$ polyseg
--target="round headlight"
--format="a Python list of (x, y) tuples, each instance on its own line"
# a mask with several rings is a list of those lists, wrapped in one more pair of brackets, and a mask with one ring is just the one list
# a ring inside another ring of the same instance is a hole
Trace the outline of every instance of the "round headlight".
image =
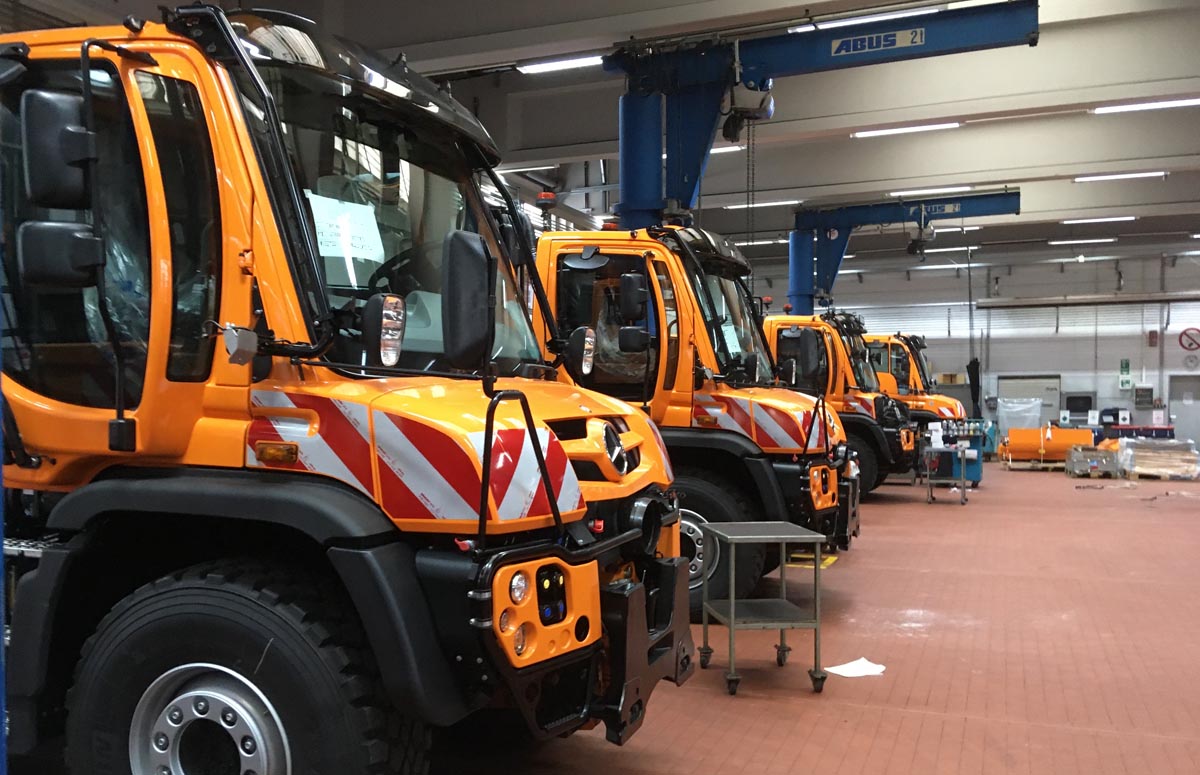
[(510, 582), (510, 596), (514, 604), (519, 605), (527, 598), (529, 591), (529, 577), (524, 571), (518, 571), (512, 578)]
[(513, 640), (513, 645), (514, 651), (517, 656), (521, 656), (525, 652), (527, 645), (527, 636), (531, 625), (527, 622), (521, 625), (515, 632)]
[(505, 609), (501, 614), (499, 618), (499, 627), (502, 632), (508, 632), (511, 625), (511, 609)]

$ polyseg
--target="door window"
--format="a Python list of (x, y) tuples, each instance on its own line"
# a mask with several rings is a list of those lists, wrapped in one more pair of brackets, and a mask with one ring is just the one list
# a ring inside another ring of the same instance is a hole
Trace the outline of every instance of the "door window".
[[(91, 212), (52, 210), (34, 207), (26, 198), (20, 122), (21, 95), (30, 88), (81, 93), (81, 76), (77, 62), (30, 62), (26, 75), (0, 89), (0, 249), (2, 255), (3, 375), (51, 399), (90, 407), (107, 408), (115, 407), (115, 371), (113, 354), (101, 315), (97, 289), (28, 288), (19, 277), (16, 234), (22, 223), (33, 220), (88, 222)], [(149, 232), (142, 163), (125, 95), (115, 71), (99, 65), (91, 73), (98, 156), (97, 172), (103, 193), (94, 205), (102, 214), (106, 240), (105, 295), (115, 323), (117, 342), (125, 357), (125, 403), (134, 408), (140, 401), (145, 373), (150, 307)], [(39, 256), (26, 256), (25, 261), (37, 261)]]

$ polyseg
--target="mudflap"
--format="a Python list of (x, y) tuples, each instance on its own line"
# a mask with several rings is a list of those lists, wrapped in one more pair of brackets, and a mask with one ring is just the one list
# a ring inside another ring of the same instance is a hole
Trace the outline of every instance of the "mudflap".
[(650, 561), (643, 566), (643, 582), (620, 580), (601, 590), (601, 608), (607, 635), (608, 667), (610, 671), (605, 694), (592, 716), (604, 722), (608, 741), (622, 746), (640, 727), (645, 717), (646, 705), (657, 683), (665, 678), (680, 686), (695, 672), (695, 648), (689, 623), (688, 572), (686, 560), (677, 557)]

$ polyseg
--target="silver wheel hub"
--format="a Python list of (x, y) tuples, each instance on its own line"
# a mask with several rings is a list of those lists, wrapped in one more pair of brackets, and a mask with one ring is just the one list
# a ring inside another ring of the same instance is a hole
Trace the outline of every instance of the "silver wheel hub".
[(287, 738), (278, 714), (262, 692), (250, 681), (234, 671), (217, 665), (196, 663), (173, 668), (151, 683), (136, 706), (130, 728), (129, 751), (133, 775), (291, 775), (291, 764)]
[(708, 522), (703, 516), (691, 510), (680, 508), (680, 530), (683, 556), (688, 559), (689, 579), (689, 589), (696, 589), (701, 585), (705, 557), (708, 553), (709, 577), (714, 573), (719, 561), (719, 542), (709, 542), (699, 526)]

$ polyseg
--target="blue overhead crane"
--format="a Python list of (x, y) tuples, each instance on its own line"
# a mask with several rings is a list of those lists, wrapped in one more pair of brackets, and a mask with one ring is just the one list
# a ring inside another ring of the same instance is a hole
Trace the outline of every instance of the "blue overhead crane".
[[(840, 267), (853, 229), (870, 225), (914, 223), (922, 234), (934, 221), (1020, 213), (1020, 195), (1018, 191), (965, 196), (891, 202), (813, 210), (803, 210), (796, 213), (794, 227), (789, 237), (789, 277), (788, 300), (795, 314), (813, 314), (815, 298), (829, 296)], [(919, 252), (921, 236), (913, 247)]]
[[(627, 90), (620, 100), (619, 137), (620, 203), (617, 210), (623, 228), (642, 228), (694, 209), (709, 154), (731, 92), (739, 109), (750, 98), (750, 108), (743, 116), (762, 119), (770, 114), (769, 93), (773, 78), (1000, 47), (1038, 44), (1038, 0), (1010, 0), (992, 4), (845, 27), (816, 29), (806, 32), (775, 34), (738, 40), (707, 40), (670, 44), (634, 43), (605, 58), (605, 69), (627, 75)], [(737, 133), (738, 109), (726, 116), (727, 137)], [(664, 186), (664, 114), (666, 162)]]

